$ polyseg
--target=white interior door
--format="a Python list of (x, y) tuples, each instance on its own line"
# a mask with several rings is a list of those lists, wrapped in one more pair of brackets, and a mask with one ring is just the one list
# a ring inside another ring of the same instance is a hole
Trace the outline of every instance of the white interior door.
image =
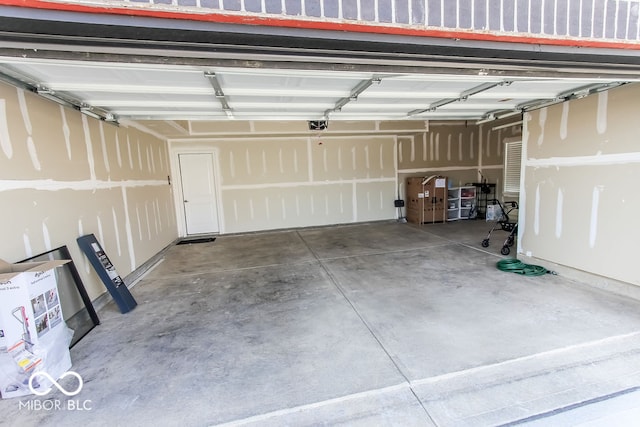
[(218, 215), (215, 190), (213, 153), (190, 153), (188, 154), (179, 154), (179, 160), (186, 230), (187, 235), (219, 232)]

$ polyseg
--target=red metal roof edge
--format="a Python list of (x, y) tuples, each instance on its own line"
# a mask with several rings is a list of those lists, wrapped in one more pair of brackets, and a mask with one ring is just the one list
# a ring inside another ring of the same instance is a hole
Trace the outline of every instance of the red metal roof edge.
[(455, 39), (477, 41), (504, 42), (572, 47), (640, 50), (640, 43), (632, 41), (620, 41), (584, 39), (579, 39), (571, 37), (555, 38), (535, 36), (499, 34), (488, 32), (449, 30), (378, 24), (372, 24), (360, 22), (342, 22), (308, 19), (300, 19), (285, 17), (266, 17), (217, 11), (199, 13), (174, 10), (165, 10), (136, 7), (115, 7), (107, 5), (88, 5), (72, 3), (65, 3), (42, 0), (0, 0), (0, 5), (49, 10), (102, 14), (122, 15), (219, 23), (319, 30), (424, 37)]

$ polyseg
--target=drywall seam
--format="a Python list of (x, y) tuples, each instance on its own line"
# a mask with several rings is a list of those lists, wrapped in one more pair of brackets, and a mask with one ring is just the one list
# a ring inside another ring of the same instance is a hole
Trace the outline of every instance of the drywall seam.
[(104, 234), (102, 224), (102, 222), (99, 215), (97, 215), (96, 218), (97, 226), (98, 230), (98, 234), (99, 242), (106, 246), (106, 242), (104, 238)]
[(357, 202), (357, 183), (353, 181), (352, 186), (352, 220), (353, 222), (357, 222), (358, 217)]
[(234, 153), (231, 149), (229, 152), (229, 171), (231, 178), (235, 178), (236, 177), (235, 164)]
[(21, 190), (42, 190), (47, 191), (74, 190), (83, 191), (101, 189), (130, 188), (166, 185), (166, 181), (162, 180), (117, 181), (88, 180), (84, 181), (56, 181), (48, 179), (44, 180), (0, 180), (0, 192), (4, 191)]
[(162, 221), (159, 203), (157, 196), (153, 202), (153, 204), (155, 219), (156, 235), (159, 235), (162, 230), (163, 230), (163, 226)]
[(325, 216), (329, 216), (330, 212), (329, 205), (329, 197), (328, 193), (325, 192)]
[(149, 156), (151, 165), (151, 171), (154, 175), (156, 172), (155, 160), (154, 158), (153, 147), (149, 145), (150, 146), (147, 146), (149, 152)]
[(130, 259), (130, 267), (131, 271), (134, 271), (136, 267), (134, 245), (129, 212), (127, 196), (125, 187), (121, 187), (122, 192), (124, 213), (125, 217), (125, 227), (128, 247)]
[(106, 142), (103, 122), (99, 120), (99, 130), (101, 145), (102, 152), (102, 156), (107, 174), (111, 173), (110, 172), (110, 167)]
[(388, 177), (386, 178), (375, 178), (357, 179), (324, 181), (308, 182), (305, 181), (301, 182), (253, 184), (221, 185), (220, 188), (222, 191), (241, 190), (269, 189), (272, 188), (286, 188), (307, 187), (350, 184), (374, 183), (387, 182), (396, 182), (396, 177)]
[(557, 239), (560, 239), (562, 235), (563, 215), (563, 190), (559, 187), (557, 192), (556, 215), (556, 221), (555, 234)]
[[(483, 144), (483, 148), (484, 148), (486, 152), (486, 156), (488, 159), (491, 155), (491, 134), (492, 130), (493, 129), (489, 128), (486, 133), (486, 144)], [(501, 130), (498, 130), (498, 136), (497, 138), (499, 142), (501, 139)], [(479, 151), (482, 152), (482, 149)]]
[(122, 256), (122, 251), (120, 237), (119, 225), (118, 224), (117, 215), (114, 207), (112, 207), (112, 217), (114, 226), (116, 243), (117, 250), (118, 256)]
[(72, 158), (71, 144), (70, 135), (70, 129), (68, 125), (66, 114), (66, 110), (64, 106), (60, 105), (59, 107), (61, 114), (62, 126), (63, 136), (64, 136), (68, 159), (71, 160)]
[(429, 146), (429, 159), (433, 161), (435, 157), (434, 150), (434, 133), (430, 133)]
[(539, 125), (541, 130), (540, 131), (540, 135), (538, 136), (537, 145), (541, 146), (544, 140), (545, 127), (546, 123), (547, 115), (548, 108), (542, 108), (539, 113), (538, 122)]
[(136, 138), (137, 155), (138, 159), (138, 170), (142, 171), (143, 170), (142, 157), (140, 142), (139, 138)]
[[(476, 171), (479, 167), (476, 165), (471, 165), (467, 166), (463, 166), (433, 167), (426, 168), (404, 169), (400, 169), (396, 172), (405, 174), (412, 173), (418, 173), (436, 171), (456, 171), (471, 170)], [(505, 165), (486, 165), (482, 167), (483, 170), (492, 169), (503, 169)]]
[(36, 170), (41, 171), (41, 164), (38, 158), (37, 151), (32, 135), (33, 131), (32, 123), (31, 122), (28, 109), (24, 92), (25, 91), (21, 89), (17, 89), (18, 99), (19, 104), (23, 120), (28, 134), (27, 139), (27, 149), (31, 159), (33, 165)]
[[(310, 136), (310, 133), (305, 131), (289, 131), (285, 130), (273, 131), (248, 131), (209, 132), (195, 133), (193, 137), (164, 137), (161, 139), (176, 143), (202, 142), (255, 139), (275, 139), (280, 137), (289, 138), (306, 138)], [(361, 130), (350, 130), (330, 131), (330, 133), (322, 133), (322, 138), (339, 138), (382, 137), (392, 137), (396, 135), (408, 136), (412, 134), (420, 133), (424, 129), (394, 129), (384, 130), (365, 129)], [(311, 137), (317, 137), (319, 134), (312, 134)], [(148, 133), (146, 130), (140, 129), (142, 131)], [(249, 134), (254, 136), (245, 136)]]
[(604, 91), (598, 93), (597, 113), (597, 117), (596, 126), (598, 134), (604, 134), (607, 129), (607, 120), (608, 92)]
[(308, 180), (312, 182), (313, 180), (313, 168), (312, 147), (312, 143), (311, 138), (307, 138), (307, 151), (308, 173)]
[[(23, 237), (23, 239), (25, 251), (26, 256), (30, 258), (31, 257), (33, 257), (33, 252), (28, 234), (24, 232)], [(28, 228), (26, 231), (28, 232)]]
[[(484, 124), (478, 131), (478, 161), (477, 165), (479, 175), (481, 173), (480, 172), (483, 168), (482, 160), (483, 158), (482, 154), (483, 140), (483, 130)], [(474, 152), (473, 139), (471, 140), (470, 149), (470, 159), (474, 159)], [(481, 179), (481, 175), (477, 178)]]
[(127, 147), (127, 151), (129, 164), (129, 167), (132, 171), (133, 169), (133, 159), (131, 149), (131, 143), (130, 136), (131, 135), (127, 134), (126, 143)]
[[(469, 155), (471, 160), (475, 159), (474, 158), (474, 148), (475, 142), (474, 137), (474, 133), (472, 132), (471, 134), (469, 148), (470, 146), (470, 151)], [(481, 141), (482, 136), (480, 130), (478, 133), (479, 134), (479, 138)]]
[(137, 203), (136, 203), (135, 207), (136, 217), (136, 221), (138, 232), (138, 241), (142, 241), (143, 240), (142, 233), (142, 224), (141, 220), (139, 207)]
[(149, 214), (148, 203), (146, 200), (144, 203), (145, 216), (145, 220), (147, 229), (148, 240), (151, 241), (152, 234), (151, 233), (150, 216)]
[(569, 102), (564, 102), (562, 105), (562, 111), (560, 129), (560, 137), (563, 141), (567, 138), (568, 132), (568, 120), (569, 116), (570, 104)]
[(426, 162), (428, 160), (427, 157), (427, 133), (425, 132), (423, 133), (422, 134), (422, 149), (423, 159), (422, 157), (423, 162)]
[(0, 145), (5, 155), (9, 159), (11, 159), (13, 155), (13, 149), (10, 136), (8, 130), (9, 129), (8, 124), (6, 112), (6, 102), (4, 99), (0, 99)]
[(416, 154), (415, 139), (412, 135), (410, 138), (410, 162), (414, 163), (416, 159), (415, 156)]
[[(230, 133), (225, 133), (218, 136), (194, 138), (170, 138), (167, 142), (174, 143), (213, 143), (233, 141), (253, 141), (257, 140), (265, 142), (271, 141), (275, 142), (292, 141), (296, 140), (301, 141), (314, 138), (318, 139), (318, 135), (307, 135), (299, 133), (288, 134), (285, 132), (278, 132), (273, 134), (261, 134), (254, 136), (235, 137), (229, 138)], [(368, 140), (377, 139), (389, 139), (399, 135), (405, 137), (409, 137), (412, 135), (402, 135), (402, 131), (393, 130), (386, 134), (379, 134), (365, 133), (374, 131), (370, 130), (351, 135), (344, 135), (341, 131), (341, 135), (321, 134), (322, 140), (330, 140), (335, 139), (339, 140), (352, 139)], [(417, 130), (415, 129), (403, 131), (416, 134)], [(240, 135), (246, 135), (248, 132), (241, 132)], [(349, 133), (347, 130), (343, 133)]]
[(82, 129), (84, 132), (84, 142), (87, 149), (87, 162), (89, 165), (89, 172), (91, 177), (91, 181), (95, 181), (96, 175), (95, 161), (93, 157), (93, 146), (91, 143), (91, 132), (89, 129), (89, 122), (86, 115), (82, 114)]
[(533, 226), (535, 236), (539, 235), (540, 209), (540, 197), (541, 199), (540, 190), (540, 185), (539, 183), (536, 187), (535, 197), (534, 212), (534, 222)]
[(43, 236), (44, 246), (46, 250), (47, 251), (51, 251), (53, 248), (51, 241), (50, 234), (48, 228), (46, 224), (46, 220), (49, 218), (46, 218), (44, 222), (43, 220), (42, 226)]
[(546, 167), (563, 167), (586, 166), (603, 166), (636, 163), (640, 163), (640, 152), (633, 152), (629, 153), (599, 154), (587, 156), (565, 157), (555, 157), (539, 159), (532, 158), (528, 159), (524, 162), (527, 167), (541, 168)]
[(358, 170), (357, 165), (357, 147), (353, 146), (351, 149), (352, 163), (352, 167), (353, 171), (357, 171)]
[(287, 219), (287, 215), (285, 199), (281, 197), (280, 202), (281, 200), (281, 208), (282, 214), (282, 218), (285, 222)]
[(594, 249), (596, 241), (598, 226), (598, 211), (599, 205), (600, 193), (602, 190), (602, 188), (597, 186), (593, 190), (591, 211), (590, 220), (589, 246), (589, 247)]
[[(367, 143), (364, 148), (365, 156), (365, 167), (367, 170), (367, 174), (369, 173), (370, 165), (370, 153), (369, 146)], [(412, 147), (414, 143), (412, 141)]]
[(263, 147), (261, 154), (261, 158), (262, 164), (263, 174), (266, 175), (268, 174), (268, 170), (267, 157), (265, 149)]
[(325, 146), (322, 150), (323, 165), (323, 169), (325, 173), (328, 172), (328, 151)]

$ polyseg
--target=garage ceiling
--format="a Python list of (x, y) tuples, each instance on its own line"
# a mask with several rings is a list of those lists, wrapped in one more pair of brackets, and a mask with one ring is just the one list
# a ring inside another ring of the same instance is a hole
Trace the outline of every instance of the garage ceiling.
[(383, 73), (290, 69), (210, 68), (194, 66), (91, 62), (0, 57), (0, 71), (7, 81), (20, 84), (45, 97), (74, 106), (84, 112), (109, 121), (124, 118), (134, 120), (341, 120), (481, 120), (514, 115), (527, 110), (604, 90), (623, 83), (615, 80), (576, 78), (508, 77), (436, 74)]

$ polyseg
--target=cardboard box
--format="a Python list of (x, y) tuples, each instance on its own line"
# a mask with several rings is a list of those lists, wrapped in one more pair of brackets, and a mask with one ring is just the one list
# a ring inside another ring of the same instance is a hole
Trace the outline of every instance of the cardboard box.
[(447, 211), (446, 207), (447, 197), (447, 177), (435, 176), (430, 178), (418, 177), (411, 177), (406, 180), (407, 213), (406, 215), (409, 222), (420, 224), (435, 222), (445, 222), (447, 219)]
[(52, 378), (57, 378), (71, 367), (67, 338), (69, 330), (64, 322), (57, 285), (56, 268), (66, 264), (70, 260), (57, 260), (42, 262), (10, 264), (0, 259), (0, 396), (4, 398), (31, 394), (25, 382), (35, 370), (44, 369)]

